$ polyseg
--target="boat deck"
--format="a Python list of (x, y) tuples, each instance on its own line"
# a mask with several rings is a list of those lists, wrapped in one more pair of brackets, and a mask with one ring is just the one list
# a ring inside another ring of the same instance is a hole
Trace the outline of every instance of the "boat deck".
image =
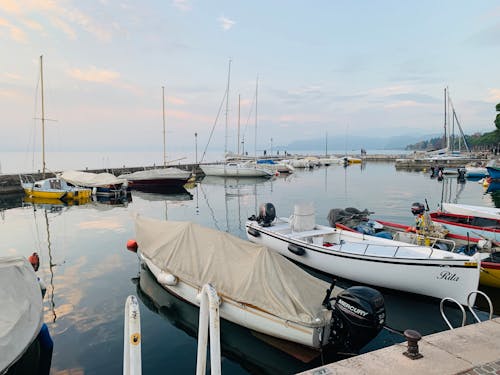
[(294, 232), (289, 222), (285, 219), (281, 219), (271, 227), (272, 232), (281, 235), (290, 239), (302, 241), (308, 244), (313, 244), (317, 246), (321, 246), (324, 250), (333, 250), (351, 254), (381, 257), (388, 258), (422, 259), (446, 259), (463, 258), (462, 256), (455, 253), (448, 252), (412, 244), (359, 234), (322, 226), (316, 226), (313, 230)]

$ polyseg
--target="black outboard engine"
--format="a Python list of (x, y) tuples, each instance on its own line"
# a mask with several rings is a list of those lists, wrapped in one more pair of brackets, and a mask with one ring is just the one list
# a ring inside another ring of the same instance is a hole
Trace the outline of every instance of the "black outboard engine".
[(332, 327), (330, 337), (330, 342), (336, 347), (337, 351), (343, 351), (347, 353), (357, 353), (377, 335), (384, 326), (386, 316), (384, 299), (381, 293), (373, 288), (361, 286), (355, 286), (347, 289), (338, 295), (332, 310)]
[(271, 203), (265, 203), (259, 206), (259, 213), (257, 219), (260, 225), (266, 227), (270, 226), (275, 219), (276, 217), (276, 211), (274, 205)]
[(425, 211), (425, 207), (422, 203), (416, 202), (412, 204), (411, 209), (412, 214), (416, 216), (421, 214)]

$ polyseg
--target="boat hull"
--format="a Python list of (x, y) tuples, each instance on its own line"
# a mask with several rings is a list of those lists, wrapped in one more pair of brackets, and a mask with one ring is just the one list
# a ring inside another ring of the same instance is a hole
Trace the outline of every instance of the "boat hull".
[(475, 225), (474, 221), (471, 221), (475, 218), (464, 215), (459, 215), (440, 212), (434, 212), (429, 215), (433, 221), (441, 224), (452, 233), (464, 236), (468, 236), (475, 237), (482, 236), (488, 239), (494, 240), (496, 241), (500, 239), (500, 227), (481, 225)]
[(480, 284), (488, 286), (498, 288), (500, 288), (500, 263), (483, 261), (481, 263), (481, 267)]
[(177, 189), (184, 190), (184, 185), (188, 182), (189, 178), (171, 178), (167, 179), (147, 179), (129, 180), (128, 186), (132, 189), (155, 192), (160, 192), (164, 190), (168, 190)]
[(268, 178), (272, 177), (274, 173), (266, 168), (260, 168), (249, 166), (235, 166), (213, 165), (204, 165), (200, 167), (205, 175), (209, 176), (230, 177), (261, 177)]
[[(292, 322), (286, 320), (249, 305), (247, 305), (223, 296), (218, 296), (222, 299), (219, 311), (222, 318), (255, 331), (279, 338), (297, 343), (313, 348), (319, 349), (321, 345), (320, 337), (322, 332), (329, 333), (331, 327), (308, 327)], [(184, 280), (178, 279), (175, 285), (168, 285), (158, 282), (162, 287), (179, 298), (199, 307), (199, 302), (198, 295), (201, 290), (201, 286), (193, 285)], [(157, 280), (162, 278), (166, 273), (159, 268), (149, 259), (140, 253), (141, 259)]]
[(489, 166), (486, 167), (489, 176), (493, 179), (500, 179), (500, 168)]
[[(477, 290), (479, 278), (479, 265), (472, 258), (454, 259), (419, 258), (367, 255), (367, 244), (357, 243), (354, 247), (357, 254), (352, 250), (348, 252), (343, 250), (342, 237), (345, 232), (332, 228), (329, 235), (325, 229), (323, 238), (311, 238), (304, 241), (280, 234), (279, 232), (259, 225), (255, 222), (248, 221), (246, 225), (248, 239), (253, 242), (261, 244), (297, 262), (329, 274), (359, 282), (377, 286), (439, 298), (450, 297), (462, 304), (467, 304), (467, 297), (470, 292)], [(304, 249), (303, 256), (289, 249), (290, 245)], [(363, 234), (351, 233), (353, 235), (363, 238)], [(334, 245), (330, 246), (323, 246), (327, 242)], [(333, 240), (333, 236), (337, 236), (337, 240)], [(375, 245), (375, 249), (382, 247)]]
[[(402, 224), (378, 220), (376, 221), (383, 226), (383, 231), (388, 231), (394, 234), (400, 240), (406, 242), (403, 238), (407, 238), (412, 243), (425, 242), (425, 237), (414, 232), (410, 231), (412, 228)], [(449, 251), (456, 251), (459, 246), (469, 245), (477, 245), (481, 240), (481, 238), (463, 236), (457, 234), (449, 233), (443, 238), (429, 238), (430, 245), (434, 247), (436, 243), (442, 243), (446, 245)], [(500, 263), (488, 262), (481, 260), (480, 279), (479, 283), (482, 285), (500, 287)]]

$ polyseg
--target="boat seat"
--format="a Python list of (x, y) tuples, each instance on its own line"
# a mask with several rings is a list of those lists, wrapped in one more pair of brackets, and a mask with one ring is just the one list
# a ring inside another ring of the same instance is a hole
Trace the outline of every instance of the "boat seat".
[(294, 238), (300, 238), (307, 237), (324, 235), (329, 234), (334, 234), (335, 230), (332, 228), (326, 228), (324, 229), (316, 229), (308, 231), (294, 232), (292, 232), (289, 236), (289, 237)]

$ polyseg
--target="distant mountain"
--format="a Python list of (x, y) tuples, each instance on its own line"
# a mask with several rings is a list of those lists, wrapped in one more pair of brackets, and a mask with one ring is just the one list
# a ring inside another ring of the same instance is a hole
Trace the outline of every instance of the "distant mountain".
[[(440, 135), (407, 135), (387, 137), (352, 136), (347, 138), (347, 140), (343, 137), (328, 137), (328, 150), (352, 150), (364, 148), (364, 149), (377, 150), (404, 150), (409, 144), (414, 144)], [(325, 151), (325, 138), (316, 138), (314, 139), (298, 140), (290, 143), (285, 146), (279, 146), (279, 149), (283, 149), (291, 151), (298, 150), (311, 150)]]

